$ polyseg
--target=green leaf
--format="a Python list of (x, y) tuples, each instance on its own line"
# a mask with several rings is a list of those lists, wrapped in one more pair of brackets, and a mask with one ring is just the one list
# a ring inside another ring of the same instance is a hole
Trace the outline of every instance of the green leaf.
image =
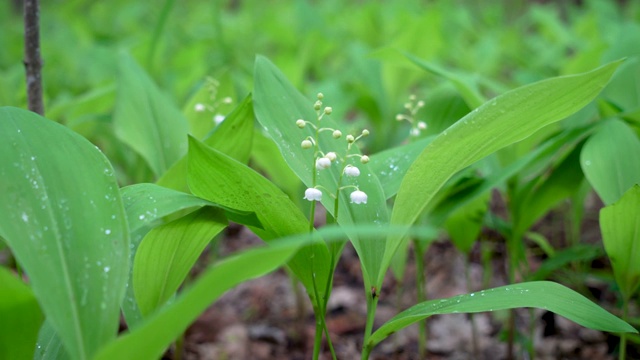
[(451, 81), (470, 108), (476, 108), (483, 104), (486, 100), (479, 91), (475, 76), (450, 72), (432, 63), (420, 59), (413, 55), (408, 53), (404, 53), (405, 56), (415, 64), (424, 70), (445, 78)]
[(0, 339), (0, 359), (28, 359), (33, 357), (36, 342), (39, 329), (43, 321), (43, 315), (33, 293), (30, 288), (17, 277), (12, 274), (8, 269), (0, 266), (0, 293), (4, 294), (0, 298)]
[(640, 158), (628, 154), (640, 154), (640, 141), (633, 131), (623, 122), (615, 118), (602, 124), (596, 133), (591, 136), (584, 146), (580, 157), (582, 169), (587, 179), (606, 205), (611, 204), (616, 201), (633, 185), (640, 182)]
[(514, 200), (514, 230), (515, 238), (519, 238), (539, 219), (563, 200), (568, 198), (579, 189), (579, 185), (583, 180), (583, 175), (580, 166), (580, 158), (581, 147), (577, 146), (568, 155), (568, 156), (552, 169), (550, 175), (538, 177), (538, 181), (532, 181), (528, 183), (532, 186), (525, 186), (523, 193)]
[(611, 261), (615, 278), (624, 297), (628, 299), (637, 292), (640, 282), (640, 262), (637, 257), (640, 252), (640, 185), (636, 184), (627, 191), (619, 201), (600, 210), (600, 223), (605, 249)]
[(543, 262), (539, 268), (532, 274), (528, 276), (528, 280), (543, 280), (548, 278), (555, 271), (563, 267), (572, 262), (585, 261), (589, 261), (604, 255), (603, 249), (599, 246), (581, 244), (577, 244), (564, 250), (554, 252), (554, 254)]
[(235, 209), (211, 202), (193, 195), (174, 190), (153, 184), (142, 183), (128, 186), (122, 188), (121, 192), (131, 233), (152, 226), (155, 222), (164, 217), (184, 209), (206, 206), (213, 206), (224, 210), (228, 218), (241, 224), (262, 227), (256, 216), (253, 212)]
[[(265, 241), (296, 234), (309, 233), (309, 222), (300, 211), (283, 192), (273, 184), (250, 168), (213, 149), (208, 148), (203, 144), (190, 137), (188, 182), (191, 190), (196, 195), (222, 205), (244, 210), (255, 212), (265, 230), (251, 229)], [(296, 276), (298, 276), (311, 296), (314, 296), (314, 289), (318, 289), (318, 295), (321, 299), (327, 290), (325, 281), (320, 281), (314, 288), (314, 278), (327, 279), (330, 270), (329, 253), (326, 245), (316, 239), (310, 248), (306, 248), (295, 256), (288, 264)]]
[(87, 359), (102, 345), (116, 336), (128, 268), (129, 232), (119, 191), (110, 163), (95, 146), (69, 129), (30, 112), (14, 108), (0, 108), (0, 220), (0, 237), (4, 238), (19, 262), (29, 275), (33, 290), (48, 320), (59, 335), (72, 358)]
[(49, 321), (45, 320), (40, 329), (34, 356), (34, 360), (67, 360), (71, 358), (65, 349), (61, 339)]
[(135, 184), (121, 189), (121, 193), (124, 204), (131, 233), (130, 254), (130, 268), (128, 284), (122, 309), (129, 327), (134, 327), (142, 318), (134, 293), (133, 280), (133, 263), (140, 243), (149, 230), (155, 226), (160, 225), (163, 218), (180, 211), (199, 207), (208, 206), (224, 209), (227, 217), (235, 222), (260, 228), (261, 224), (254, 213), (227, 208), (192, 195), (153, 184)]
[(483, 196), (479, 196), (456, 211), (446, 220), (445, 225), (453, 243), (461, 252), (468, 254), (471, 252), (473, 245), (478, 238), (484, 222), (484, 216), (487, 210), (490, 197), (490, 193), (486, 192)]
[[(252, 146), (254, 127), (254, 117), (251, 97), (247, 96), (225, 119), (225, 120), (206, 136), (204, 143), (213, 148), (243, 163), (247, 163), (252, 150)], [(187, 179), (187, 156), (184, 156), (172, 166), (167, 171), (157, 182), (157, 184), (166, 187), (185, 192), (188, 192)]]
[(410, 166), (424, 149), (435, 137), (428, 137), (415, 142), (386, 150), (375, 154), (371, 156), (372, 161), (369, 164), (372, 173), (377, 176), (384, 191), (385, 197), (388, 199), (394, 196), (397, 192), (404, 177)]
[(147, 315), (162, 305), (173, 296), (208, 243), (228, 225), (227, 220), (219, 209), (206, 207), (169, 223), (155, 228), (148, 233), (138, 247), (133, 266), (133, 286), (138, 306), (143, 315)]
[(129, 55), (122, 53), (120, 57), (118, 86), (114, 122), (115, 133), (119, 139), (142, 156), (157, 178), (163, 174), (171, 165), (177, 161), (186, 153), (188, 125), (186, 120), (178, 108), (163, 94), (146, 74)]
[(261, 248), (249, 250), (226, 259), (209, 267), (196, 281), (179, 295), (174, 302), (164, 307), (152, 315), (139, 326), (130, 332), (125, 334), (106, 346), (95, 356), (93, 360), (128, 359), (153, 359), (160, 358), (168, 345), (184, 332), (187, 328), (199, 315), (225, 292), (235, 286), (241, 283), (268, 273), (282, 266), (297, 250), (301, 243), (290, 241)]
[[(296, 126), (296, 120), (303, 119), (310, 121), (316, 119), (312, 101), (306, 98), (296, 90), (274, 64), (262, 56), (257, 56), (255, 64), (254, 104), (256, 117), (263, 127), (279, 148), (285, 160), (307, 187), (314, 187), (313, 174), (316, 173), (314, 151), (302, 149), (300, 143), (306, 137), (312, 135), (311, 126), (301, 129)], [(336, 220), (340, 225), (348, 227), (355, 224), (377, 224), (381, 226), (388, 223), (388, 215), (385, 196), (378, 180), (368, 165), (358, 165), (362, 175), (352, 181), (343, 181), (340, 186), (351, 184), (356, 185), (369, 196), (367, 204), (352, 204), (349, 195), (351, 191), (339, 191), (339, 212)], [(361, 239), (355, 233), (347, 234), (359, 255), (366, 284), (374, 284), (378, 273), (384, 251), (384, 242)], [(328, 190), (323, 192), (322, 203), (329, 213), (335, 216), (334, 210), (335, 204), (334, 198), (329, 195), (337, 192), (341, 168), (340, 164), (334, 164), (328, 169), (324, 170), (317, 175), (317, 183)], [(344, 157), (346, 149), (346, 142), (343, 138), (336, 140), (329, 131), (320, 133), (319, 141), (320, 151), (325, 153), (333, 151)], [(330, 117), (326, 116), (322, 120), (322, 127), (338, 129), (338, 125)], [(359, 153), (355, 146), (350, 153), (355, 154)], [(337, 257), (339, 251), (333, 251), (332, 256)]]
[[(391, 224), (412, 224), (427, 206), (447, 180), (457, 172), (501, 148), (525, 138), (544, 126), (567, 117), (589, 103), (605, 85), (621, 61), (617, 61), (584, 74), (554, 78), (518, 88), (491, 100), (469, 114), (439, 135), (433, 142), (428, 145), (409, 170), (402, 183), (397, 195), (391, 218)], [(382, 279), (395, 250), (402, 241), (403, 237), (393, 237), (387, 240), (387, 246), (378, 279)]]
[(370, 349), (393, 333), (414, 323), (433, 315), (457, 313), (473, 313), (525, 307), (541, 308), (555, 313), (586, 327), (598, 330), (612, 332), (637, 332), (633, 327), (605, 310), (578, 293), (558, 283), (543, 281), (522, 283), (495, 288), (474, 293), (456, 296), (451, 298), (427, 301), (416, 305), (400, 313), (384, 324), (372, 334), (365, 346)]

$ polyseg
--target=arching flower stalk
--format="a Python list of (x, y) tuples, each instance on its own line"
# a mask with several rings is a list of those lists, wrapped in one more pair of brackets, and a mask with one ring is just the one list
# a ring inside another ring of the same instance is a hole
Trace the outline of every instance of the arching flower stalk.
[(420, 135), (422, 131), (427, 130), (427, 123), (423, 121), (419, 121), (416, 116), (419, 110), (423, 108), (425, 105), (424, 101), (420, 100), (419, 101), (415, 95), (410, 95), (408, 102), (404, 104), (404, 108), (408, 112), (404, 114), (401, 113), (396, 115), (396, 121), (408, 121), (411, 125), (410, 136), (416, 137)]

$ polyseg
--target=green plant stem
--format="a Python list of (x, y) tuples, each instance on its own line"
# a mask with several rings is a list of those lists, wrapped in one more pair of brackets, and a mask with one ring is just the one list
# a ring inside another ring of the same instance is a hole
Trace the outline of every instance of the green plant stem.
[(170, 13), (175, 3), (175, 0), (166, 0), (163, 6), (161, 14), (159, 19), (154, 29), (149, 50), (147, 57), (147, 62), (150, 69), (154, 68), (153, 67), (153, 61), (158, 42), (161, 34), (162, 33), (167, 21), (169, 13)]
[[(472, 351), (475, 358), (479, 352), (478, 340), (477, 329), (475, 321), (474, 314), (470, 312), (469, 317), (471, 325), (471, 329)], [(465, 258), (465, 264), (464, 262), (465, 270), (465, 277), (467, 292), (469, 293), (473, 292), (472, 284), (471, 283), (470, 269), (469, 254)]]
[(535, 359), (535, 345), (534, 341), (535, 337), (535, 327), (536, 323), (535, 318), (535, 309), (530, 307), (529, 312), (530, 316), (529, 317), (529, 339), (528, 350), (529, 358), (531, 359)]
[(181, 360), (182, 358), (183, 353), (184, 349), (184, 332), (176, 339), (175, 344), (175, 349), (174, 360)]
[[(627, 337), (627, 333), (622, 333), (620, 339), (620, 346), (618, 359), (621, 360), (627, 359), (626, 358)], [(625, 296), (623, 300), (623, 311), (622, 318), (625, 322), (628, 321), (628, 312), (629, 298)]]
[[(507, 247), (508, 267), (507, 271), (509, 284), (515, 283), (515, 273), (517, 261), (517, 255), (515, 247), (515, 239), (512, 237), (507, 239)], [(509, 316), (507, 326), (507, 349), (506, 360), (514, 360), (514, 351), (515, 329), (515, 309), (511, 309), (509, 312)]]
[[(414, 254), (416, 265), (416, 279), (417, 299), (417, 303), (421, 303), (427, 300), (426, 289), (425, 267), (424, 264), (424, 249), (418, 240), (413, 239), (414, 247)], [(427, 319), (418, 322), (419, 331), (418, 346), (419, 358), (425, 358), (426, 354), (426, 349), (428, 334)]]
[(363, 344), (363, 349), (361, 357), (361, 360), (367, 360), (373, 347), (373, 345), (369, 343), (369, 338), (372, 333), (377, 305), (379, 298), (376, 293), (374, 297), (370, 289), (365, 289), (367, 297), (367, 315), (365, 329)]

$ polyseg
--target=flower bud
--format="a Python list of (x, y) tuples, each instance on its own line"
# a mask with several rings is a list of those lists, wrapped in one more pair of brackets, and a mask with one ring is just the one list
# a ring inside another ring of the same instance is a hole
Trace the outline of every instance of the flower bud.
[(419, 101), (418, 101), (417, 105), (420, 109), (421, 108), (425, 106), (425, 102), (421, 100)]
[(319, 92), (317, 95), (317, 99), (320, 100), (322, 100), (324, 97), (323, 93)]
[(361, 156), (360, 160), (362, 164), (365, 164), (369, 162), (370, 160), (370, 158), (366, 155), (362, 155), (364, 156)]
[(339, 130), (335, 130), (332, 135), (334, 139), (339, 139), (342, 135), (341, 131)]
[(419, 130), (423, 130), (427, 129), (427, 124), (425, 122), (421, 121), (419, 123), (418, 121), (417, 127)]
[(325, 158), (329, 159), (331, 162), (335, 161), (337, 158), (337, 156), (335, 152), (330, 152), (325, 155)]
[(311, 141), (307, 139), (306, 139), (301, 142), (301, 147), (304, 149), (308, 149), (312, 147), (313, 145)]
[(225, 104), (231, 104), (233, 101), (231, 97), (226, 97), (224, 98), (223, 98), (222, 102)]
[(298, 119), (296, 122), (296, 124), (298, 127), (302, 129), (303, 128), (306, 126), (306, 122), (302, 119)]
[(314, 103), (314, 109), (316, 110), (320, 110), (322, 105), (322, 102), (319, 100)]
[(353, 143), (355, 140), (355, 138), (351, 135), (347, 135), (346, 139), (348, 143)]
[(415, 137), (419, 136), (421, 131), (417, 128), (412, 128), (410, 131), (410, 135)]
[(395, 118), (397, 121), (401, 121), (403, 120), (403, 116), (401, 114), (397, 114)]
[(326, 115), (330, 115), (332, 112), (332, 107), (326, 107), (324, 108), (324, 112)]
[(370, 134), (369, 130), (365, 129), (363, 129), (362, 132), (362, 136), (366, 136), (365, 137), (369, 135)]
[(196, 103), (194, 107), (194, 110), (197, 112), (201, 112), (205, 111), (205, 105), (201, 103)]

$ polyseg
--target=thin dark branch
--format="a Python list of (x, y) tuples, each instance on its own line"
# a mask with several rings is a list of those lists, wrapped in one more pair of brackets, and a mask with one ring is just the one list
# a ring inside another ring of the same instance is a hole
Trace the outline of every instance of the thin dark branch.
[(39, 25), (40, 9), (39, 4), (39, 0), (24, 0), (25, 45), (24, 62), (26, 73), (27, 96), (29, 110), (44, 116), (44, 108), (42, 92), (42, 76), (41, 74), (42, 62), (40, 50)]

